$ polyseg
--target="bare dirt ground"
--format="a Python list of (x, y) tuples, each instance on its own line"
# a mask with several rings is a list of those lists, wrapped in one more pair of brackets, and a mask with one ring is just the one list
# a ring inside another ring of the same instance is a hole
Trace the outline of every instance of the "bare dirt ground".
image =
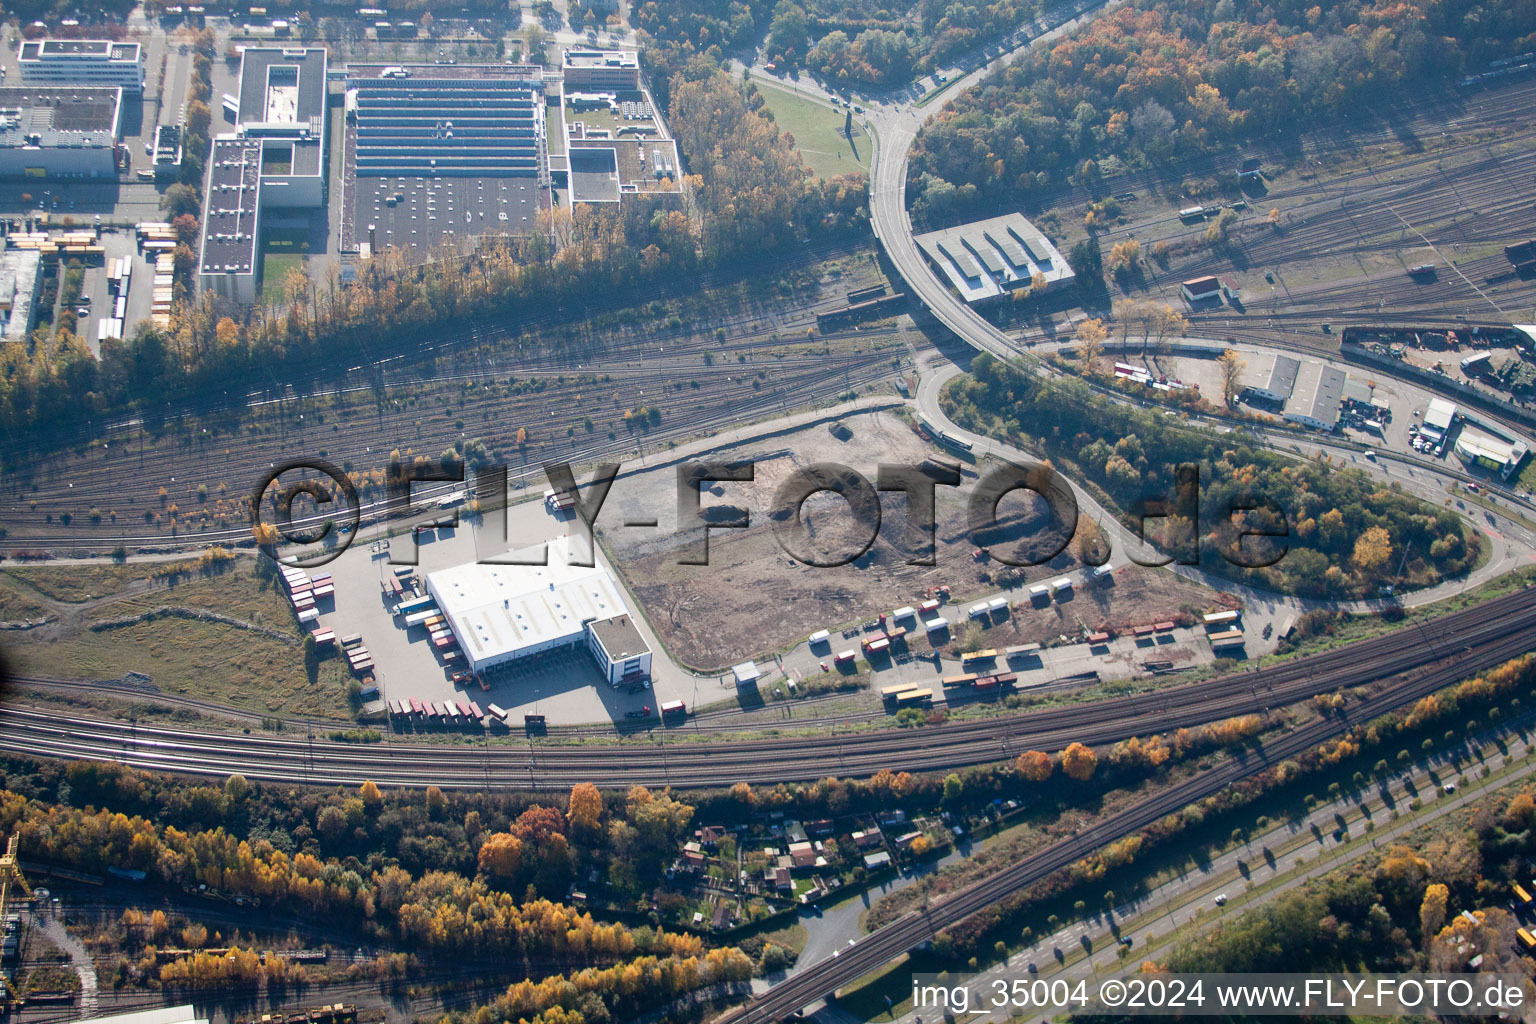
[(1115, 585), (1077, 586), (1067, 601), (1053, 600), (1048, 603), (1031, 602), (1027, 590), (1013, 594), (1010, 618), (986, 629), (987, 646), (999, 646), (1035, 642), (1045, 644), (1064, 636), (1075, 637), (1084, 632), (1128, 633), (1132, 627), (1170, 620), (1186, 626), (1195, 621), (1195, 616), (1219, 607), (1239, 607), (1238, 602), (1202, 585), (1187, 581), (1164, 569), (1127, 565), (1114, 574)]
[[(649, 516), (660, 520), (656, 529), (628, 527), (601, 531), (618, 567), (665, 645), (681, 663), (711, 670), (785, 648), (820, 628), (834, 631), (923, 599), (927, 588), (948, 584), (956, 601), (1001, 589), (990, 577), (998, 564), (971, 559), (976, 545), (968, 529), (967, 502), (979, 479), (977, 466), (962, 462), (960, 487), (937, 487), (935, 565), (908, 565), (909, 554), (919, 550), (919, 536), (910, 528), (906, 498), (901, 492), (881, 493), (882, 519), (877, 539), (867, 552), (848, 564), (823, 568), (789, 555), (777, 534), (795, 520), (793, 514), (774, 521), (774, 493), (795, 470), (817, 463), (835, 462), (875, 481), (880, 463), (917, 466), (932, 457), (954, 464), (954, 456), (931, 445), (899, 414), (877, 411), (843, 417), (838, 437), (825, 422), (710, 452), (710, 460), (753, 460), (754, 481), (704, 484), (703, 506), (730, 506), (750, 512), (749, 528), (711, 530), (708, 565), (679, 564), (680, 558), (697, 555), (698, 531), (677, 528), (677, 466), (668, 462), (617, 481), (601, 521), (614, 524)], [(1214, 592), (1180, 582), (1164, 571), (1127, 569), (1125, 585), (1081, 595), (1061, 611), (1036, 617), (1051, 635), (1076, 629), (1076, 616), (1102, 623), (1153, 621), (1184, 603), (1212, 605)], [(1051, 546), (1052, 524), (1044, 502), (1017, 491), (999, 504), (1000, 529), (985, 539), (993, 551), (1037, 550)], [(857, 548), (860, 533), (842, 496), (823, 492), (805, 503), (798, 517), (822, 561)], [(1069, 548), (1046, 564), (1027, 570), (1022, 587), (1078, 566)]]

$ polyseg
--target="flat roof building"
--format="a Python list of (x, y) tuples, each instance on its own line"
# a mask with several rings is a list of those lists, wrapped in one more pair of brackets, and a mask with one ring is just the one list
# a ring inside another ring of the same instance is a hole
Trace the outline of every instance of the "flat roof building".
[(33, 326), (42, 285), (41, 252), (35, 249), (9, 249), (0, 254), (0, 339), (7, 341), (24, 341)]
[(1309, 381), (1305, 388), (1293, 396), (1293, 401), (1287, 405), (1284, 418), (1289, 421), (1320, 430), (1331, 430), (1335, 428), (1339, 420), (1347, 374), (1343, 370), (1329, 366), (1322, 366), (1316, 378)]
[(1075, 275), (1061, 254), (1023, 214), (1013, 213), (1002, 216), (917, 235), (915, 240), (928, 259), (968, 303), (976, 304), (994, 301), (1019, 289), (1030, 287), (1036, 273), (1045, 279), (1047, 292), (1069, 284)]
[(562, 74), (566, 90), (618, 91), (639, 89), (640, 85), (637, 52), (629, 50), (604, 50), (585, 48), (569, 48), (564, 51), (562, 62)]
[(349, 126), (349, 167), (357, 177), (407, 175), (541, 178), (547, 174), (542, 71), (531, 65), (416, 65), (354, 65), (348, 71), (346, 107)]
[[(327, 51), (321, 47), (247, 47), (242, 50), (240, 82), (235, 131), (216, 137), (210, 156), (199, 269), (199, 288), (210, 287), (221, 296), (247, 305), (256, 302), (261, 292), (260, 218), (271, 208), (313, 209), (324, 205), (326, 196), (325, 155), (327, 151), (326, 81)], [(157, 171), (162, 155), (156, 153)]]
[(207, 189), (203, 210), (201, 253), (199, 264), (199, 289), (213, 289), (215, 294), (235, 302), (253, 305), (260, 293), (259, 256), (261, 171), (262, 140), (234, 136), (214, 139), (207, 168)]
[(629, 613), (589, 622), (586, 627), (588, 647), (610, 684), (615, 686), (647, 677), (651, 670), (652, 653)]
[(1456, 405), (1443, 399), (1435, 398), (1430, 401), (1422, 419), (1421, 432), (1434, 441), (1442, 440), (1450, 431), (1458, 412)]
[(120, 87), (131, 93), (141, 93), (144, 86), (140, 44), (107, 40), (43, 39), (22, 42), (17, 56), (22, 85), (50, 87), (65, 85), (104, 87)]
[(153, 144), (153, 168), (157, 178), (179, 176), (184, 154), (182, 132), (179, 125), (161, 124), (156, 127)]
[(1522, 441), (1507, 442), (1463, 429), (1457, 437), (1454, 447), (1456, 454), (1468, 465), (1496, 472), (1504, 479), (1508, 479), (1522, 463), (1529, 452), (1528, 446)]
[(353, 65), (349, 67), (345, 82), (346, 134), (343, 145), (341, 250), (369, 255), (386, 248), (429, 250), (444, 243), (490, 235), (522, 235), (537, 231), (541, 213), (552, 206), (544, 70), (534, 65), (478, 64)]
[(24, 86), (0, 88), (0, 178), (113, 178), (117, 175), (116, 143), (120, 120), (123, 90), (119, 87)]
[[(547, 565), (470, 563), (427, 574), (426, 586), (447, 619), (471, 667), (478, 672), (521, 658), (587, 641), (589, 623), (629, 616), (629, 610), (618, 584), (604, 567), (571, 565), (571, 539), (562, 538), (547, 545)], [(626, 652), (625, 662), (634, 643), (624, 638), (620, 625), (609, 625), (602, 632), (615, 646), (614, 653)], [(518, 557), (531, 562), (537, 549), (514, 553)]]

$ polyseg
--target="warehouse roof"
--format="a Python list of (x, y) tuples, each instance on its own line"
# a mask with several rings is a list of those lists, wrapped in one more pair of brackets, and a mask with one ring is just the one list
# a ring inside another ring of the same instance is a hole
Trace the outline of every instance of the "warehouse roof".
[(115, 142), (121, 103), (121, 89), (117, 87), (39, 86), (0, 87), (0, 144), (7, 147), (38, 146), (46, 148), (110, 148)]
[(1523, 442), (1508, 443), (1487, 436), (1479, 435), (1463, 430), (1456, 440), (1455, 449), (1469, 460), (1484, 459), (1496, 464), (1501, 468), (1522, 461), (1529, 450)]
[(1287, 407), (1287, 415), (1306, 417), (1329, 426), (1336, 424), (1339, 417), (1347, 374), (1341, 369), (1325, 365), (1321, 367), (1318, 375), (1305, 392), (1296, 396), (1296, 405)]
[[(475, 663), (524, 648), (545, 646), (564, 641), (581, 632), (585, 623), (628, 614), (628, 609), (616, 581), (604, 567), (572, 565), (569, 537), (549, 543), (546, 565), (471, 563), (428, 574), (426, 585), (453, 626), (454, 634)], [(537, 547), (507, 555), (529, 562), (537, 556)]]
[(1014, 213), (917, 235), (915, 240), (927, 256), (968, 303), (999, 297), (1015, 288), (1029, 284), (1036, 272), (1044, 277), (1049, 286), (1072, 279), (1074, 274), (1061, 254), (1023, 214)]
[(1300, 368), (1300, 360), (1284, 355), (1277, 355), (1267, 383), (1266, 390), (1285, 398), (1289, 397), (1294, 389)]
[(1423, 426), (1434, 428), (1442, 432), (1449, 430), (1457, 411), (1456, 405), (1443, 399), (1436, 398), (1431, 400), (1423, 417)]

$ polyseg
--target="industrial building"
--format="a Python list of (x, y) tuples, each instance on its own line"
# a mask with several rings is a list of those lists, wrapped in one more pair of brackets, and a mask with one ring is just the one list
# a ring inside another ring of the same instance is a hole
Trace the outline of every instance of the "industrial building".
[(22, 42), (17, 56), (21, 84), (34, 87), (83, 86), (103, 88), (121, 88), (130, 93), (142, 93), (144, 84), (140, 44), (107, 40), (43, 39)]
[(1283, 403), (1289, 400), (1296, 384), (1301, 365), (1299, 360), (1285, 355), (1277, 355), (1274, 359), (1274, 363), (1266, 382), (1263, 386), (1251, 385), (1247, 389), (1252, 395), (1276, 403)]
[(0, 339), (7, 341), (24, 341), (33, 326), (42, 285), (41, 252), (35, 249), (18, 249), (12, 248), (0, 253)]
[(543, 70), (534, 65), (407, 65), (351, 65), (346, 76), (346, 137), (344, 141), (342, 250), (366, 255), (387, 247), (428, 249), (446, 241), (490, 234), (525, 234), (536, 229), (540, 212), (550, 207), (550, 180)]
[(636, 680), (650, 676), (652, 654), (629, 614), (624, 614), (587, 623), (586, 635), (589, 649), (611, 685), (618, 686), (629, 680)]
[(1420, 429), (1420, 434), (1435, 442), (1442, 442), (1450, 432), (1458, 413), (1457, 405), (1442, 399), (1436, 398), (1431, 400), (1422, 418)]
[(1516, 471), (1529, 453), (1529, 447), (1522, 441), (1509, 442), (1471, 432), (1463, 428), (1455, 441), (1454, 450), (1466, 465), (1496, 472), (1506, 481)]
[(184, 155), (182, 131), (180, 125), (163, 124), (156, 126), (153, 144), (153, 171), (157, 179), (179, 177)]
[(1288, 421), (1319, 430), (1332, 430), (1338, 425), (1347, 375), (1343, 370), (1328, 366), (1320, 366), (1315, 377), (1308, 373), (1302, 385), (1293, 395), (1284, 412), (1284, 418)]
[(563, 51), (562, 74), (565, 91), (586, 91), (603, 92), (640, 89), (640, 82), (638, 58), (635, 51), (576, 48)]
[[(634, 625), (620, 586), (605, 567), (572, 565), (570, 537), (547, 544), (546, 565), (470, 563), (427, 574), (426, 588), (447, 620), (473, 671), (479, 672), (555, 649), (584, 644), (597, 659), (599, 668), (611, 682), (650, 672), (650, 651)], [(509, 558), (534, 561), (539, 549), (510, 554)]]
[(0, 87), (0, 178), (115, 178), (118, 164), (117, 139), (121, 113), (123, 90), (117, 87), (49, 86)]
[(325, 204), (325, 156), (327, 148), (326, 83), (327, 51), (323, 48), (248, 47), (243, 50), (235, 131), (215, 137), (209, 162), (199, 268), (199, 286), (238, 303), (253, 304), (261, 293), (260, 224), (263, 213), (275, 208), (314, 209)]
[(207, 169), (208, 191), (205, 203), (199, 267), (199, 286), (232, 301), (253, 304), (260, 292), (260, 262), (258, 258), (260, 231), (260, 173), (262, 142), (256, 138), (228, 137), (214, 140)]
[(1014, 213), (917, 235), (915, 240), (929, 261), (950, 283), (968, 304), (982, 304), (1000, 299), (1022, 288), (1030, 288), (1037, 274), (1044, 279), (1046, 292), (1071, 284), (1074, 274), (1061, 254), (1023, 214)]

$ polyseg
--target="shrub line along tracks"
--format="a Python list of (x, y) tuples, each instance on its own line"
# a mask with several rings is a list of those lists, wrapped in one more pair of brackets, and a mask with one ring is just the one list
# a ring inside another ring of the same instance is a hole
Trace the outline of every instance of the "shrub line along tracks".
[[(949, 927), (1126, 835), (1148, 826), (1161, 818), (1289, 758), (1295, 757), (1357, 724), (1399, 708), (1474, 673), (1530, 651), (1525, 627), (1501, 636), (1478, 629), (1457, 637), (1455, 631), (1439, 636), (1427, 626), (1409, 630), (1420, 635), (1402, 648), (1437, 664), (1420, 670), (1354, 706), (1350, 715), (1321, 718), (1144, 799), (1071, 837), (1036, 853), (923, 909), (910, 913), (774, 987), (751, 1004), (724, 1017), (721, 1024), (754, 1024), (776, 1020), (882, 966)], [(1482, 607), (1490, 613), (1490, 621), (1506, 622), (1512, 606), (1526, 616), (1534, 595), (1523, 591), (1513, 603), (1503, 598)], [(1471, 640), (1473, 632), (1491, 638), (1486, 642), (1469, 642), (1458, 651), (1455, 644)]]
[[(656, 732), (642, 740), (606, 744), (512, 743), (451, 746), (397, 741), (362, 746), (306, 736), (222, 734), (112, 722), (13, 707), (0, 709), (0, 750), (27, 755), (120, 762), (143, 769), (216, 776), (238, 773), (262, 781), (356, 785), (367, 779), (386, 786), (563, 790), (580, 781), (611, 787), (639, 784), (688, 788), (723, 786), (738, 781), (763, 784), (838, 776), (868, 776), (880, 770), (935, 771), (1008, 759), (1027, 749), (1059, 749), (1074, 741), (1098, 745), (1244, 714), (1260, 714), (1324, 693), (1362, 686), (1453, 657), (1457, 678), (1536, 647), (1536, 589), (1525, 589), (1479, 606), (1333, 650), (1257, 670), (1153, 692), (1019, 714), (946, 723), (930, 727), (720, 741)], [(1394, 685), (1386, 692), (1406, 692), (1417, 685), (1412, 679)]]

